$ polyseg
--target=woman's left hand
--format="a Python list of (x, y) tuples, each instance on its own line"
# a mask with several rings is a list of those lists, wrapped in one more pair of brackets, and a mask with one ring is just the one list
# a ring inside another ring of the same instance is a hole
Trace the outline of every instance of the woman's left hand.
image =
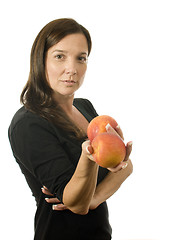
[(51, 196), (51, 198), (45, 198), (46, 202), (52, 204), (53, 204), (52, 207), (53, 210), (57, 210), (60, 211), (68, 209), (65, 205), (60, 202), (58, 198), (53, 197), (54, 195), (50, 193), (48, 189), (47, 189), (44, 185), (42, 189), (41, 187), (42, 192), (46, 195)]
[[(127, 143), (126, 146), (126, 155), (124, 160), (119, 164), (115, 167), (113, 168), (108, 168), (108, 170), (110, 170), (112, 172), (117, 172), (122, 169), (125, 169), (126, 168), (128, 164), (127, 162), (129, 159), (130, 153), (131, 155), (132, 147), (132, 141), (131, 141)], [(112, 128), (109, 123), (106, 127), (107, 132), (110, 133), (116, 134), (122, 138), (122, 140), (124, 140), (123, 133), (120, 127), (118, 126), (117, 125), (116, 129)]]

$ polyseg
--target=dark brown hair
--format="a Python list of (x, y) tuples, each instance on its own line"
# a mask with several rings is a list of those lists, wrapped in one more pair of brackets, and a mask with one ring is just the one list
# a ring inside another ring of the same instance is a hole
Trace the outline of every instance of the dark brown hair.
[(45, 73), (45, 60), (46, 54), (49, 48), (56, 44), (67, 35), (77, 33), (82, 33), (86, 37), (88, 46), (88, 56), (90, 53), (92, 44), (90, 35), (88, 30), (74, 20), (69, 18), (61, 18), (53, 21), (47, 24), (39, 33), (36, 38), (34, 42), (31, 50), (30, 65), (30, 71), (28, 80), (21, 94), (20, 100), (24, 105), (27, 109), (37, 114), (65, 130), (71, 135), (69, 136), (74, 136), (78, 138), (82, 138), (83, 134), (81, 130), (72, 122), (62, 108), (57, 104), (53, 98), (53, 90), (49, 85)]

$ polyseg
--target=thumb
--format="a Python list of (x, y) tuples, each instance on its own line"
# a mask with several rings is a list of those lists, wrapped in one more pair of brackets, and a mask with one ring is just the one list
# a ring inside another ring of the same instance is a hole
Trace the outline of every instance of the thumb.
[(91, 155), (93, 153), (93, 149), (91, 145), (87, 145), (86, 148), (87, 153)]
[(105, 128), (107, 129), (105, 130), (109, 133), (113, 133), (116, 134), (117, 133), (113, 127), (112, 129), (112, 126), (108, 123)]
[(107, 133), (110, 133), (118, 135), (122, 140), (123, 142), (123, 137), (121, 136), (120, 135), (112, 126), (108, 123), (105, 128), (106, 128)]
[(90, 143), (90, 140), (85, 141), (82, 145), (82, 149), (83, 151), (87, 156), (90, 160), (94, 161), (92, 154), (93, 154), (93, 149)]

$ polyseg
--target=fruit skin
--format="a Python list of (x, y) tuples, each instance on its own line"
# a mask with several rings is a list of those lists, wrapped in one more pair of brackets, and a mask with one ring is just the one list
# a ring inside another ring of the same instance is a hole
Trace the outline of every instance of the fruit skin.
[(124, 143), (121, 138), (117, 135), (112, 133), (100, 133), (94, 138), (91, 144), (93, 148), (94, 151), (92, 155), (96, 163), (102, 167), (107, 168), (111, 168), (115, 167), (124, 160), (126, 153), (126, 148)]
[(92, 141), (97, 135), (101, 133), (106, 132), (106, 128), (105, 128), (108, 123), (115, 129), (118, 124), (113, 118), (107, 115), (101, 115), (96, 117), (89, 123), (87, 131), (87, 135), (90, 141), (92, 142)]

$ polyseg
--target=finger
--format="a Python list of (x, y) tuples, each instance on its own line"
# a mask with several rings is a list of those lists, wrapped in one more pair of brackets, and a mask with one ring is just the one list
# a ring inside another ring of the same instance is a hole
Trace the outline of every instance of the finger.
[(87, 154), (92, 154), (93, 153), (93, 149), (91, 145), (90, 140), (87, 140), (83, 142), (82, 146), (82, 150)]
[(119, 125), (118, 124), (116, 128), (115, 128), (120, 137), (124, 140), (123, 132), (122, 131)]
[(86, 151), (90, 156), (93, 152), (93, 149), (91, 145), (87, 145), (86, 147)]
[(90, 143), (90, 140), (85, 141), (82, 145), (82, 149), (83, 151), (87, 156), (90, 160), (94, 161), (92, 154), (93, 154), (93, 149)]
[(126, 153), (124, 161), (123, 159), (124, 162), (129, 160), (129, 157), (131, 153), (132, 149), (133, 142), (131, 141), (127, 143), (126, 146)]
[(60, 201), (56, 198), (45, 198), (46, 202), (51, 203), (55, 204), (53, 203), (57, 204), (55, 203), (60, 203)]
[(52, 196), (54, 195), (50, 193), (48, 189), (47, 189), (44, 185), (41, 189), (44, 194), (47, 195)]
[(106, 125), (106, 131), (109, 133), (117, 134), (121, 139), (122, 137), (122, 140), (124, 140), (122, 131), (119, 126), (119, 124), (116, 128), (115, 130), (109, 123)]
[(108, 170), (109, 170), (114, 173), (115, 173), (123, 169), (125, 169), (128, 165), (128, 163), (124, 162), (121, 163), (116, 166), (117, 167), (112, 168), (108, 168)]
[(56, 204), (58, 205), (53, 205), (52, 208), (54, 210), (61, 211), (69, 209), (63, 204)]

